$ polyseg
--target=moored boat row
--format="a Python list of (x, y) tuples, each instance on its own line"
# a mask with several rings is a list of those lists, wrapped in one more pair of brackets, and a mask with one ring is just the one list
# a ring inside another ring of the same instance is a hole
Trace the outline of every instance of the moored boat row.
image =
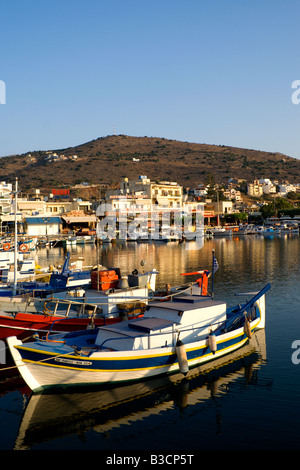
[(88, 272), (88, 277), (83, 276), (79, 277), (68, 270), (67, 257), (63, 269), (64, 276), (58, 273), (58, 282), (55, 274), (52, 282), (33, 290), (27, 290), (23, 284), (23, 294), (9, 297), (0, 297), (0, 339), (4, 339), (11, 335), (15, 335), (19, 338), (28, 338), (35, 334), (41, 335), (46, 334), (51, 328), (51, 332), (78, 330), (93, 326), (99, 326), (122, 321), (129, 316), (134, 317), (141, 315), (155, 290), (157, 271), (153, 270), (145, 273), (134, 272), (126, 277), (121, 275), (120, 269), (95, 269)]

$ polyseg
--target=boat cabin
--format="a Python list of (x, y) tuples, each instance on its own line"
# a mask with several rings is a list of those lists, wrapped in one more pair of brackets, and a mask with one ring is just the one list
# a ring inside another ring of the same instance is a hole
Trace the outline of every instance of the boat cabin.
[(172, 301), (151, 303), (146, 307), (146, 311), (143, 317), (110, 326), (100, 328), (96, 340), (96, 345), (100, 347), (116, 350), (129, 350), (144, 349), (175, 346), (179, 334), (181, 341), (189, 343), (203, 339), (208, 335), (211, 329), (217, 328), (220, 324), (226, 320), (226, 303), (214, 300), (210, 297), (198, 296), (181, 296)]

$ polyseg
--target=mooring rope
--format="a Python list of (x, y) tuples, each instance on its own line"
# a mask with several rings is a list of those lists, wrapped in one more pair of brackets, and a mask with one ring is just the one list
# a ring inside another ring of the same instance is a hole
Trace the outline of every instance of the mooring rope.
[[(1, 369), (0, 368), (0, 372), (10, 370), (16, 368), (17, 368), (28, 365), (25, 363), (23, 363), (18, 366), (16, 365)], [(47, 358), (39, 360), (40, 361), (31, 361), (31, 364), (38, 364), (42, 362), (45, 362), (54, 358), (52, 356)], [(65, 356), (70, 354), (70, 350), (69, 352), (63, 354), (55, 355), (54, 357), (56, 358)], [(10, 349), (7, 347), (6, 345), (6, 349)]]

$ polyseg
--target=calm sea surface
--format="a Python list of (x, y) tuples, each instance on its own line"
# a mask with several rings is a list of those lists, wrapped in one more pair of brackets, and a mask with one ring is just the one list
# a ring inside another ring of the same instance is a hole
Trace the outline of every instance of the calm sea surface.
[[(33, 396), (15, 370), (4, 371), (0, 369), (0, 449), (57, 450), (103, 450), (113, 452), (132, 450), (166, 451), (187, 453), (193, 451), (231, 449), (300, 450), (299, 430), (300, 426), (300, 366), (292, 362), (292, 343), (300, 338), (300, 236), (277, 236), (269, 237), (251, 236), (205, 240), (201, 248), (194, 242), (182, 243), (129, 243), (103, 246), (100, 251), (100, 262), (105, 266), (119, 266), (125, 275), (136, 268), (141, 270), (140, 261), (144, 261), (146, 271), (155, 268), (159, 271), (157, 285), (162, 288), (166, 284), (177, 285), (196, 278), (184, 278), (179, 274), (201, 269), (210, 269), (213, 248), (219, 265), (214, 284), (215, 298), (227, 301), (230, 306), (238, 302), (235, 292), (257, 291), (270, 281), (272, 288), (266, 295), (266, 328), (236, 355), (228, 358), (206, 374), (195, 370), (188, 381), (171, 381), (164, 379), (107, 390), (86, 390), (79, 393), (61, 393)], [(62, 263), (64, 256), (63, 248), (39, 249), (37, 255), (40, 266)], [(96, 265), (96, 247), (87, 245), (70, 248), (71, 258), (83, 257), (85, 266)]]

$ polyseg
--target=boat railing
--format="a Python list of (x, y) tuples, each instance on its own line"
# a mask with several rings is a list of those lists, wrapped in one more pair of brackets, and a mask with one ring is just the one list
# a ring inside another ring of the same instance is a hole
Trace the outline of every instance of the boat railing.
[[(77, 310), (79, 316), (84, 314), (85, 310), (92, 311), (88, 316), (92, 316), (100, 314), (103, 318), (112, 316), (110, 313), (106, 314), (103, 313), (103, 307), (107, 306), (112, 304), (109, 302), (87, 302), (86, 300), (82, 301), (80, 300), (62, 299), (53, 297), (49, 297), (48, 299), (39, 299), (44, 302), (43, 310), (46, 315), (55, 315), (59, 307), (63, 305), (67, 307), (65, 316), (67, 316), (72, 308)], [(119, 297), (116, 305), (120, 306), (121, 311), (125, 309), (123, 307), (124, 303), (120, 302), (121, 299), (124, 300), (128, 303), (133, 305), (133, 309), (139, 307), (143, 298), (139, 297), (135, 298)], [(54, 307), (51, 311), (47, 305), (48, 304), (53, 304)]]
[[(77, 310), (77, 316), (81, 316), (86, 312), (88, 312), (89, 317), (92, 317), (99, 313), (100, 314), (102, 313), (102, 309), (100, 308), (98, 304), (76, 301), (67, 299), (63, 299), (55, 298), (50, 297), (50, 298), (44, 300), (43, 309), (43, 313), (48, 316), (55, 316), (58, 312), (59, 307), (62, 306), (66, 307), (65, 314), (64, 312), (64, 317), (68, 317), (70, 313), (71, 309)], [(53, 305), (53, 310), (48, 307), (51, 302)]]
[[(115, 297), (110, 297), (107, 302), (105, 301), (99, 301), (99, 297), (95, 296), (89, 296), (90, 302), (87, 302), (87, 297), (83, 296), (73, 297), (73, 300), (54, 297), (55, 293), (51, 293), (51, 297), (46, 297), (46, 301), (51, 300), (55, 302), (58, 298), (60, 303), (71, 302), (79, 305), (83, 303), (87, 305), (88, 304), (93, 306), (96, 304), (101, 307), (120, 303), (120, 301), (136, 302), (141, 301), (173, 301), (175, 297), (187, 293), (191, 287), (192, 287), (198, 284), (194, 282), (191, 282), (176, 286), (169, 291), (157, 291), (153, 292), (149, 295), (141, 296), (123, 296), (119, 295)], [(33, 300), (37, 300), (41, 299), (40, 295), (40, 291), (44, 289), (34, 289), (30, 292), (26, 291), (22, 292), (22, 297), (28, 301)], [(212, 297), (209, 295), (200, 297), (205, 297), (210, 298)], [(79, 300), (74, 300), (75, 297)]]
[[(139, 296), (125, 296), (118, 295), (118, 296), (109, 298), (108, 301), (99, 301), (97, 297), (89, 297), (93, 302), (87, 302), (87, 297), (77, 297), (78, 300), (71, 299), (64, 299), (51, 296), (44, 300), (47, 302), (51, 302), (67, 303), (71, 302), (73, 306), (89, 305), (93, 307), (96, 305), (100, 308), (106, 306), (114, 304), (118, 305), (119, 304), (124, 301), (132, 303), (136, 302), (137, 303), (143, 301), (173, 301), (176, 296), (179, 296), (187, 292), (195, 283), (191, 282), (178, 287), (175, 289), (181, 289), (174, 292), (165, 292), (161, 295)], [(200, 296), (203, 297), (211, 298), (209, 295), (207, 296)], [(32, 299), (32, 297), (28, 297), (26, 298)], [(35, 299), (39, 299), (37, 296)]]

